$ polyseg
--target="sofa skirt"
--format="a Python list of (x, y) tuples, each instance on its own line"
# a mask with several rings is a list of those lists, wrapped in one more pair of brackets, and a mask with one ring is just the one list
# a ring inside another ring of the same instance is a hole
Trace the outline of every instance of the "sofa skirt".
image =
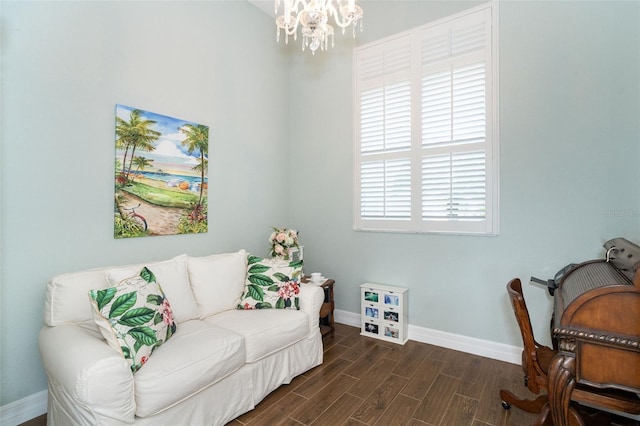
[[(318, 332), (278, 352), (252, 363), (246, 364), (228, 376), (156, 414), (145, 418), (135, 417), (134, 425), (174, 424), (199, 426), (204, 425), (224, 425), (239, 416), (251, 410), (270, 393), (283, 384), (288, 384), (297, 376), (321, 364), (323, 360), (323, 348), (321, 335), (318, 328)], [(56, 390), (49, 388), (47, 425), (72, 425), (77, 423), (67, 413), (73, 407), (56, 397)], [(111, 418), (108, 426), (129, 424)], [(99, 425), (98, 419), (88, 420), (90, 424)]]
[(190, 425), (224, 425), (242, 414), (251, 410), (270, 393), (283, 384), (289, 384), (293, 378), (322, 363), (323, 357), (322, 337), (319, 332), (280, 351), (253, 363), (246, 364), (234, 373), (178, 403), (150, 417), (140, 418), (136, 417), (136, 424), (143, 425), (173, 424)]

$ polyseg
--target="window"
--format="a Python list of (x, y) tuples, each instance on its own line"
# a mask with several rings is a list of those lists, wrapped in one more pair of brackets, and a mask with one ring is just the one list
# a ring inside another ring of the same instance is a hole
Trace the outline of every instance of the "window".
[(498, 182), (499, 174), (497, 120), (497, 4), (490, 3), (431, 24), (356, 48), (354, 57), (355, 151), (355, 229), (362, 230), (413, 232), (434, 232), (493, 235), (498, 233)]

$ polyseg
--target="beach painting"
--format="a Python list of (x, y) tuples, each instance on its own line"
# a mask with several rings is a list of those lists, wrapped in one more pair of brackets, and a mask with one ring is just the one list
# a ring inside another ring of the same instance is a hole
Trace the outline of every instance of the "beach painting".
[(123, 105), (116, 105), (115, 134), (115, 175), (114, 238), (123, 238), (183, 234), (205, 233), (208, 229), (207, 214), (209, 130), (207, 126)]

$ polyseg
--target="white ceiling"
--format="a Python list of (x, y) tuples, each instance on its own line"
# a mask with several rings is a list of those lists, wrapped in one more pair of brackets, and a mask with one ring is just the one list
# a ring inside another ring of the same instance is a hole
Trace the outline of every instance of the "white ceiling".
[(275, 19), (275, 4), (274, 0), (248, 0), (248, 1), (262, 11), (270, 16)]

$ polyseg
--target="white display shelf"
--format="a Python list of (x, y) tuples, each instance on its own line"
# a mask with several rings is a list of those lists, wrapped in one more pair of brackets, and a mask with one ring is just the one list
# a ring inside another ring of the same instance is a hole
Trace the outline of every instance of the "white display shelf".
[(407, 305), (408, 289), (400, 287), (368, 283), (364, 283), (361, 286), (361, 335), (376, 338), (394, 343), (403, 344), (408, 340), (408, 318)]

